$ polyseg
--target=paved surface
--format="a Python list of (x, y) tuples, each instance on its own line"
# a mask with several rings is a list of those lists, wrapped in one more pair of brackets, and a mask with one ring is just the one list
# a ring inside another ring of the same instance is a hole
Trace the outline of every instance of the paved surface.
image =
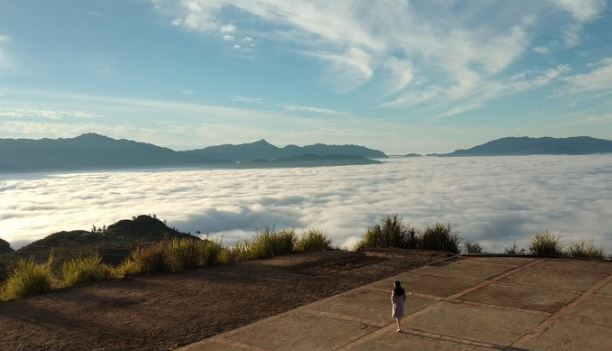
[[(181, 348), (180, 351), (207, 351), (212, 350), (235, 351), (318, 350), (483, 350), (612, 350), (612, 263), (599, 261), (490, 257), (456, 258), (436, 265), (423, 267), (346, 292)], [(394, 322), (391, 318), (390, 291), (394, 280), (401, 280), (409, 294), (407, 301), (407, 315), (402, 324), (404, 331), (397, 334)]]

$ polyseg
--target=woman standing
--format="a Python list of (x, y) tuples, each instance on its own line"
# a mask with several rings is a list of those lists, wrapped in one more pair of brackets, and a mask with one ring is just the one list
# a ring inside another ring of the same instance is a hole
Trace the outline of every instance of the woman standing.
[(400, 324), (401, 318), (403, 318), (405, 313), (404, 308), (404, 304), (406, 299), (406, 295), (405, 291), (402, 287), (400, 281), (395, 281), (391, 296), (392, 306), (392, 317), (395, 318), (397, 325), (397, 332), (401, 332), (401, 328)]

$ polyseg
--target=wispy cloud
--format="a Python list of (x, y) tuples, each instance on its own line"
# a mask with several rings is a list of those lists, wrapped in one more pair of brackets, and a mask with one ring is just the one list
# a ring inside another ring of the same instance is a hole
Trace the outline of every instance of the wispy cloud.
[(588, 72), (566, 77), (563, 79), (569, 86), (569, 93), (579, 93), (595, 91), (602, 91), (609, 90), (612, 94), (612, 57), (609, 57), (593, 64), (594, 68)]
[(237, 95), (235, 95), (230, 98), (234, 101), (248, 103), (253, 103), (258, 104), (262, 102), (263, 100), (262, 98), (254, 97), (243, 96)]
[(39, 118), (51, 120), (62, 120), (68, 118), (89, 119), (95, 117), (95, 114), (77, 110), (72, 111), (64, 110), (34, 109), (36, 108), (20, 108), (0, 107), (0, 118), (20, 119), (23, 118)]
[(349, 116), (351, 113), (331, 109), (314, 106), (295, 105), (291, 104), (280, 105), (282, 108), (288, 111), (306, 112), (318, 114), (322, 114), (342, 116)]
[(8, 36), (0, 34), (0, 74), (2, 71), (14, 68), (16, 64), (13, 58), (6, 49), (6, 45), (12, 40)]
[[(480, 87), (514, 82), (504, 80), (505, 72), (522, 57), (529, 48), (539, 19), (555, 12), (551, 8), (568, 17), (567, 25), (558, 32), (558, 40), (570, 47), (579, 45), (583, 26), (594, 20), (605, 10), (606, 2), (599, 0), (553, 0), (531, 3), (528, 8), (517, 2), (475, 3), (466, 2), (459, 5), (449, 2), (414, 2), (398, 0), (391, 6), (387, 2), (353, 1), (348, 2), (260, 0), (242, 1), (228, 1), (184, 0), (178, 3), (163, 3), (158, 10), (173, 19), (175, 25), (209, 35), (218, 36), (241, 49), (244, 45), (238, 37), (276, 42), (288, 50), (320, 61), (327, 66), (322, 81), (338, 93), (346, 93), (375, 82), (384, 82), (386, 87), (385, 100), (379, 105), (383, 107), (403, 108), (426, 102), (457, 102), (472, 98), (466, 105), (479, 106), (488, 100), (477, 96), (482, 91)], [(531, 47), (534, 52), (548, 55), (557, 44), (553, 41), (548, 44)], [(228, 15), (227, 9), (237, 9), (240, 16)], [(513, 89), (503, 89), (501, 95)]]

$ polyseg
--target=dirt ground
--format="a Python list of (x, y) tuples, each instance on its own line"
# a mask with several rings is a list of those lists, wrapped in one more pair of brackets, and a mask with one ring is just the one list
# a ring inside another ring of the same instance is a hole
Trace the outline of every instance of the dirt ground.
[(209, 337), (338, 293), (447, 257), (446, 253), (405, 250), (385, 250), (366, 254), (337, 251), (293, 255), (232, 265), (201, 269), (179, 274), (170, 274), (100, 282), (92, 285), (63, 290), (19, 301), (0, 303), (0, 350), (168, 350)]

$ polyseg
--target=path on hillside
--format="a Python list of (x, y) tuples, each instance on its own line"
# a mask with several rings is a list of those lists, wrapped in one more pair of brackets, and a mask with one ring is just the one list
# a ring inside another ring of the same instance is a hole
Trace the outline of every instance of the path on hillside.
[[(321, 300), (179, 349), (181, 351), (273, 351), (360, 350), (364, 351), (391, 350), (552, 350), (571, 350), (610, 351), (612, 346), (612, 262), (579, 260), (487, 257), (457, 258), (434, 266), (426, 266)], [(390, 291), (393, 280), (400, 280), (409, 292), (404, 331), (397, 334), (395, 324), (390, 318)]]

